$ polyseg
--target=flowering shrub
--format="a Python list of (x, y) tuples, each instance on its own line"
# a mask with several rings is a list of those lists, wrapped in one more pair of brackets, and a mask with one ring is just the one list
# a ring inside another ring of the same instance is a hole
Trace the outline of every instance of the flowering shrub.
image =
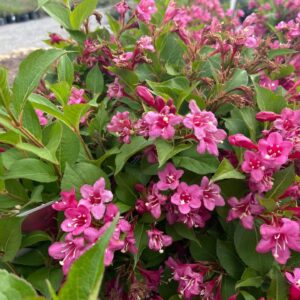
[[(1, 269), (1, 292), (7, 299), (16, 293), (23, 299), (41, 299), (36, 294), (55, 299), (181, 299), (300, 299), (300, 212), (298, 206), (300, 191), (300, 71), (300, 11), (296, 1), (274, 1), (274, 5), (250, 3), (253, 13), (247, 16), (240, 10), (227, 10), (217, 1), (164, 1), (142, 0), (134, 6), (123, 0), (114, 6), (118, 15), (116, 19), (108, 15), (109, 29), (101, 26), (101, 17), (96, 10), (97, 0), (85, 0), (75, 6), (50, 0), (39, 2), (44, 10), (61, 24), (69, 34), (68, 38), (51, 33), (47, 42), (52, 49), (35, 51), (23, 61), (12, 88), (7, 85), (7, 71), (0, 68), (0, 136), (1, 150), (0, 241), (1, 267), (15, 276)], [(95, 19), (98, 25), (90, 25), (90, 19)]]

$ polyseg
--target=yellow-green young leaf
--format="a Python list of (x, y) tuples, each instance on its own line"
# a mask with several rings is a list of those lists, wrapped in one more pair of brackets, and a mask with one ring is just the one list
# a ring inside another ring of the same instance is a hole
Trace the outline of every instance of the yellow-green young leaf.
[(71, 88), (68, 82), (64, 81), (60, 81), (60, 82), (53, 84), (50, 87), (50, 89), (54, 94), (56, 98), (61, 104), (62, 105), (66, 105), (68, 102), (71, 92)]
[(89, 108), (89, 105), (85, 104), (76, 104), (72, 105), (68, 105), (64, 106), (64, 114), (63, 118), (64, 122), (68, 124), (70, 128), (77, 129), (79, 128), (79, 124), (82, 116), (86, 113)]
[(48, 149), (56, 160), (55, 154), (61, 143), (62, 136), (63, 132), (63, 125), (58, 121), (57, 121), (44, 128), (43, 133), (43, 144), (46, 145), (46, 149)]
[(102, 72), (100, 70), (98, 65), (96, 64), (89, 72), (87, 75), (86, 82), (87, 89), (95, 94), (101, 94), (103, 91), (104, 85), (104, 81)]
[[(17, 253), (20, 247), (22, 238), (21, 230), (21, 226), (22, 220), (23, 219), (14, 217), (12, 218), (4, 218), (0, 219), (0, 260), (3, 261), (9, 261), (13, 260)], [(1, 282), (0, 286), (2, 286), (2, 282), (0, 281)]]
[(66, 55), (65, 55), (61, 57), (57, 68), (58, 76), (59, 81), (63, 81), (67, 82), (71, 87), (74, 79), (74, 67), (72, 62), (68, 56)]
[(217, 170), (211, 180), (214, 182), (226, 179), (244, 179), (245, 177), (244, 175), (237, 171), (227, 159), (223, 159)]
[(42, 129), (37, 115), (30, 102), (27, 102), (24, 107), (22, 117), (22, 124), (34, 137), (40, 141), (41, 141), (42, 135)]
[(72, 266), (68, 275), (67, 281), (65, 283), (59, 293), (59, 300), (66, 300), (70, 299), (75, 300), (97, 300), (103, 277), (105, 269), (104, 260), (105, 250), (114, 231), (118, 218), (117, 216), (110, 226), (95, 245), (78, 259)]
[(32, 53), (21, 63), (20, 68), (13, 85), (13, 104), (15, 110), (18, 117), (24, 107), (29, 96), (32, 92), (37, 86), (42, 76), (50, 66), (53, 62), (65, 53), (65, 51), (57, 49), (52, 49), (48, 50), (37, 50)]
[(42, 0), (38, 0), (39, 6), (40, 7), (50, 16), (58, 22), (64, 27), (67, 29), (71, 29), (71, 26), (69, 18), (70, 12), (68, 8), (58, 1), (54, 0), (50, 1)]
[(6, 131), (8, 132), (1, 133), (0, 136), (0, 142), (6, 144), (14, 145), (21, 141), (20, 135), (12, 131)]
[(7, 70), (3, 68), (0, 65), (0, 102), (4, 107), (8, 107), (10, 102), (11, 95), (10, 90), (8, 84), (8, 77)]
[(34, 298), (38, 296), (37, 295), (35, 291), (31, 285), (23, 279), (13, 274), (9, 273), (5, 270), (0, 270), (0, 298), (1, 300), (32, 299), (36, 299)]
[(72, 26), (73, 29), (79, 30), (84, 21), (91, 15), (96, 8), (98, 3), (98, 0), (84, 0), (79, 4), (77, 5), (70, 15), (70, 22)]
[(37, 159), (29, 158), (18, 160), (11, 165), (10, 168), (3, 178), (6, 179), (15, 179), (24, 178), (32, 180), (39, 182), (52, 182), (57, 180), (57, 176), (55, 175), (53, 167)]

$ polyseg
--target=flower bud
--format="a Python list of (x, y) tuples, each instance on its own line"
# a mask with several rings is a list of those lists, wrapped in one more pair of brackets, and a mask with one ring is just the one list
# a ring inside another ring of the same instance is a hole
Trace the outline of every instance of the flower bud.
[(279, 115), (273, 112), (267, 111), (263, 111), (256, 114), (256, 120), (261, 121), (259, 122), (273, 121), (280, 117)]
[(230, 144), (234, 146), (245, 148), (251, 150), (255, 150), (257, 149), (257, 145), (256, 145), (248, 138), (242, 134), (236, 134), (234, 135), (230, 135), (228, 139)]
[(155, 102), (155, 100), (153, 96), (149, 90), (149, 89), (143, 86), (139, 86), (136, 88), (136, 92), (139, 97), (146, 103), (150, 106), (154, 106)]

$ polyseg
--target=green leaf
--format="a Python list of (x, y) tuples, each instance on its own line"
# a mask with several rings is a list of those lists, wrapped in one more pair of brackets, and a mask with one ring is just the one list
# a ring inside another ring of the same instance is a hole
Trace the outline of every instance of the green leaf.
[(216, 240), (213, 236), (201, 234), (198, 238), (199, 242), (197, 243), (192, 241), (191, 240), (189, 249), (192, 256), (194, 260), (199, 261), (215, 261), (216, 259)]
[(250, 231), (245, 229), (241, 226), (237, 226), (234, 236), (234, 241), (237, 253), (242, 260), (246, 265), (262, 274), (266, 274), (270, 270), (274, 260), (271, 254), (261, 254), (256, 251), (256, 246), (259, 241), (259, 236), (256, 228)]
[(54, 61), (56, 60), (65, 53), (63, 50), (53, 49), (47, 50), (38, 50), (31, 53), (21, 64), (17, 75), (13, 85), (13, 102), (16, 113), (19, 115), (23, 109), (26, 103), (27, 99), (32, 92), (37, 86), (42, 76)]
[(236, 293), (235, 288), (235, 282), (237, 281), (230, 277), (225, 275), (225, 276), (222, 277), (222, 281), (221, 290), (222, 299), (230, 299), (228, 298)]
[(173, 227), (178, 235), (188, 240), (195, 242), (198, 246), (202, 247), (202, 246), (197, 238), (193, 229), (188, 228), (185, 224), (179, 223), (175, 223), (173, 226)]
[(27, 234), (23, 237), (22, 242), (21, 248), (25, 248), (29, 246), (31, 246), (37, 243), (45, 241), (49, 241), (53, 240), (51, 238), (46, 232), (42, 231), (34, 231)]
[(226, 271), (230, 276), (236, 279), (239, 279), (244, 269), (236, 252), (232, 243), (228, 241), (217, 240), (217, 248), (216, 246), (217, 255), (221, 265)]
[(214, 175), (211, 179), (214, 182), (226, 179), (244, 179), (245, 177), (244, 175), (237, 171), (227, 159), (223, 159)]
[(44, 129), (43, 134), (43, 144), (46, 145), (46, 149), (48, 149), (54, 157), (57, 150), (61, 143), (62, 136), (63, 132), (63, 128), (62, 124), (57, 121), (57, 122), (52, 123)]
[[(22, 219), (14, 217), (10, 218), (4, 218), (0, 219), (0, 260), (3, 261), (11, 261), (16, 255), (20, 247), (22, 238), (21, 231), (21, 227)], [(0, 280), (1, 284), (0, 286), (2, 286), (2, 282)]]
[(218, 159), (212, 155), (206, 154), (199, 155), (199, 157), (197, 158), (185, 156), (178, 156), (173, 158), (174, 163), (177, 167), (184, 168), (190, 171), (200, 175), (204, 175), (206, 174), (213, 173), (217, 170), (219, 163)]
[(146, 140), (142, 137), (133, 137), (132, 140), (130, 144), (126, 144), (122, 145), (120, 149), (120, 153), (116, 155), (115, 162), (116, 167), (115, 171), (115, 175), (119, 173), (123, 168), (128, 159), (138, 152), (150, 145), (152, 144), (152, 140)]
[(87, 89), (93, 93), (94, 95), (96, 94), (100, 94), (103, 92), (104, 86), (104, 80), (102, 72), (100, 70), (98, 65), (96, 64), (89, 72), (87, 75), (86, 82)]
[(27, 102), (24, 107), (23, 113), (22, 116), (22, 125), (35, 137), (39, 140), (41, 141), (42, 137), (42, 131), (40, 123), (36, 113), (31, 104), (32, 103)]
[(99, 291), (102, 281), (105, 269), (104, 264), (104, 260), (105, 250), (115, 229), (116, 224), (118, 220), (118, 216), (106, 231), (100, 238), (98, 242), (89, 250), (85, 253), (77, 260), (75, 261), (70, 270), (67, 280), (61, 289), (59, 293), (59, 300), (66, 300), (70, 299), (75, 300), (97, 300)]
[(289, 55), (298, 53), (298, 51), (293, 49), (283, 48), (279, 49), (272, 49), (268, 51), (268, 57), (271, 59), (275, 58), (277, 56)]
[(112, 16), (108, 13), (107, 15), (106, 13), (106, 16), (108, 21), (109, 27), (112, 31), (114, 34), (118, 34), (120, 30), (120, 23)]
[(254, 270), (250, 268), (246, 268), (241, 278), (242, 279), (238, 281), (236, 285), (236, 289), (243, 287), (255, 287), (259, 288), (262, 284), (264, 282), (264, 278), (263, 277), (258, 275), (258, 273)]
[(69, 18), (70, 12), (68, 8), (58, 1), (47, 1), (45, 4), (45, 0), (39, 0), (39, 6), (51, 17), (55, 20), (59, 22), (62, 26), (66, 28), (66, 29), (71, 28), (70, 20)]
[(287, 106), (287, 102), (285, 98), (281, 95), (279, 95), (275, 93), (268, 89), (255, 85), (257, 103), (260, 110), (263, 111), (272, 111), (276, 113), (280, 113), (282, 109), (286, 107)]
[(98, 0), (84, 0), (80, 3), (79, 3), (71, 13), (70, 16), (70, 22), (72, 26), (73, 29), (79, 30), (84, 21), (91, 15), (96, 8), (98, 3)]
[(8, 83), (8, 73), (6, 69), (0, 66), (0, 102), (4, 107), (8, 108), (10, 103), (11, 95), (11, 94)]
[(72, 62), (68, 56), (66, 55), (65, 55), (60, 58), (57, 68), (58, 77), (59, 81), (63, 81), (68, 83), (70, 87), (72, 84), (74, 80), (74, 67)]
[(4, 179), (15, 179), (24, 178), (32, 180), (39, 182), (52, 182), (57, 180), (57, 176), (56, 176), (52, 167), (45, 163), (39, 160), (31, 158), (26, 158), (17, 161), (13, 163), (7, 173), (5, 174)]
[(8, 273), (6, 270), (0, 270), (0, 283), (1, 281), (0, 290), (0, 299), (3, 300), (22, 300), (31, 299), (37, 296), (36, 292), (35, 291), (31, 285), (23, 279), (13, 274)]
[(245, 291), (240, 291), (240, 292), (244, 298), (246, 300), (256, 300), (256, 298), (249, 293)]
[(235, 70), (232, 77), (226, 83), (224, 87), (224, 91), (228, 92), (232, 90), (241, 86), (247, 86), (248, 82), (248, 75), (246, 71), (241, 69), (236, 69), (238, 70)]
[(67, 123), (69, 127), (74, 129), (78, 130), (81, 118), (87, 111), (89, 107), (89, 105), (85, 104), (76, 104), (72, 105), (68, 105), (64, 106), (64, 114), (63, 118), (65, 122), (66, 123)]
[(62, 106), (67, 105), (69, 97), (70, 97), (71, 89), (71, 87), (68, 82), (64, 81), (60, 81), (60, 82), (50, 85), (50, 90), (54, 93), (55, 97), (60, 103)]
[(155, 142), (155, 144), (158, 156), (159, 167), (161, 167), (170, 159), (177, 154), (185, 150), (189, 149), (192, 145), (190, 144), (181, 144), (174, 146), (175, 145), (169, 143), (166, 141), (161, 139), (157, 139)]
[(273, 300), (284, 300), (288, 299), (288, 285), (286, 280), (280, 271), (274, 268), (270, 271), (270, 273), (271, 283), (268, 292), (268, 298), (272, 299)]
[(148, 242), (148, 240), (146, 232), (146, 224), (142, 223), (144, 222), (139, 222), (135, 225), (134, 232), (136, 244), (138, 251), (134, 256), (134, 266), (135, 264), (135, 267), (139, 260), (141, 255), (142, 255), (143, 251), (147, 246)]

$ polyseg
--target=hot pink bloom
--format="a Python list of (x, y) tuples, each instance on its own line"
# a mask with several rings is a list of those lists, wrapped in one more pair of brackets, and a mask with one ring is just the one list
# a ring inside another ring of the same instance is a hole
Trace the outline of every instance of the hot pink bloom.
[(149, 248), (155, 251), (160, 251), (158, 252), (163, 253), (163, 248), (171, 245), (173, 241), (172, 242), (172, 237), (169, 236), (164, 234), (163, 232), (157, 229), (153, 228), (153, 229), (147, 231), (147, 233), (149, 240), (148, 244)]
[(105, 211), (105, 204), (109, 202), (113, 199), (113, 195), (110, 191), (105, 189), (105, 182), (104, 178), (101, 178), (92, 186), (86, 184), (84, 185), (80, 188), (80, 192), (83, 198), (80, 200), (79, 204), (81, 204), (88, 208), (91, 212), (93, 216), (96, 220), (100, 220), (103, 216)]
[(121, 16), (124, 16), (125, 14), (130, 8), (125, 0), (122, 1), (116, 4), (115, 5), (114, 7)]
[(123, 85), (119, 83), (119, 79), (116, 77), (113, 83), (107, 85), (108, 87), (107, 94), (110, 99), (119, 99), (125, 96), (124, 87)]
[(69, 208), (65, 210), (65, 219), (62, 223), (61, 225), (61, 229), (66, 232), (72, 232), (73, 235), (77, 235), (81, 233), (87, 228), (90, 226), (92, 218), (91, 217), (89, 209), (83, 205), (79, 205), (78, 207), (74, 208)]
[(40, 125), (44, 126), (48, 124), (48, 119), (44, 116), (44, 112), (38, 109), (35, 110), (37, 116), (39, 120)]
[(85, 91), (82, 89), (78, 89), (74, 87), (72, 87), (71, 91), (71, 95), (68, 102), (69, 105), (78, 104), (86, 103), (86, 102), (83, 96), (84, 96)]
[(152, 215), (154, 218), (158, 219), (161, 215), (161, 205), (165, 204), (165, 203), (167, 200), (167, 196), (161, 194), (156, 184), (153, 184), (150, 188), (147, 196), (146, 199), (145, 205), (147, 209)]
[(60, 263), (63, 267), (63, 272), (66, 276), (73, 262), (82, 255), (85, 250), (85, 242), (83, 237), (74, 237), (70, 234), (69, 233), (66, 237), (64, 242), (56, 242), (51, 245), (48, 250), (49, 255), (55, 259), (60, 261)]
[(210, 211), (214, 210), (215, 206), (224, 206), (225, 204), (224, 200), (220, 193), (221, 193), (221, 191), (220, 187), (216, 184), (210, 182), (208, 178), (209, 177), (204, 176), (202, 179), (200, 186), (200, 198), (205, 208), (209, 210)]
[(172, 113), (170, 113), (170, 109), (167, 105), (159, 113), (157, 112), (151, 111), (145, 114), (144, 119), (148, 125), (149, 127), (149, 136), (153, 138), (162, 137), (160, 138), (167, 139), (171, 139), (175, 135), (175, 131), (174, 126), (180, 124), (182, 119), (183, 118)]
[(155, 100), (153, 95), (152, 94), (149, 89), (144, 86), (140, 86), (142, 85), (136, 87), (136, 92), (139, 97), (147, 104), (150, 106), (153, 106), (155, 104)]
[(266, 253), (272, 251), (273, 256), (278, 263), (282, 264), (286, 263), (290, 256), (290, 249), (300, 252), (300, 232), (299, 223), (283, 217), (280, 221), (271, 225), (264, 224), (260, 226), (260, 231), (262, 238), (256, 247), (256, 251), (260, 253)]
[(262, 157), (264, 161), (268, 164), (272, 166), (280, 166), (287, 162), (288, 158), (288, 156), (290, 153), (293, 147), (292, 143), (288, 141), (284, 141), (282, 137), (279, 133), (275, 132), (273, 132), (266, 138), (268, 139), (261, 139), (258, 144), (258, 147)]
[(136, 9), (136, 15), (138, 19), (144, 22), (148, 22), (150, 21), (153, 14), (157, 12), (157, 8), (154, 0), (141, 0)]
[[(176, 221), (180, 222), (186, 225), (190, 228), (201, 228), (205, 227), (205, 222), (210, 219), (211, 215), (209, 213), (205, 208), (201, 207), (200, 208), (191, 210), (189, 213), (185, 214), (180, 214), (178, 211), (175, 217), (177, 218)], [(168, 221), (171, 224), (169, 220), (168, 214), (170, 214), (170, 211), (167, 211), (167, 215)]]
[(123, 67), (127, 68), (131, 64), (131, 60), (133, 57), (133, 52), (126, 52), (122, 54), (114, 58), (113, 57), (113, 62), (119, 67)]
[(259, 42), (257, 38), (255, 36), (251, 36), (247, 38), (245, 42), (245, 46), (248, 48), (257, 48), (259, 46)]
[(244, 155), (244, 160), (242, 164), (242, 170), (246, 173), (250, 173), (253, 180), (257, 182), (261, 180), (263, 178), (266, 168), (262, 158), (259, 153), (254, 152), (250, 151), (247, 150)]
[(269, 121), (272, 122), (279, 118), (281, 116), (273, 112), (266, 111), (262, 111), (256, 114), (256, 120), (263, 122)]
[(182, 176), (184, 172), (183, 170), (177, 170), (173, 164), (172, 163), (168, 163), (164, 169), (163, 171), (158, 172), (158, 176), (160, 180), (157, 184), (158, 189), (164, 191), (169, 189), (174, 190), (178, 187), (179, 183), (179, 180)]
[(256, 145), (247, 137), (242, 134), (238, 134), (232, 135), (228, 137), (228, 140), (230, 144), (234, 146), (241, 147), (245, 148), (249, 150), (255, 150), (257, 149), (257, 145)]
[(160, 284), (161, 277), (163, 273), (164, 269), (161, 267), (157, 270), (148, 270), (140, 268), (139, 269), (140, 272), (146, 280), (147, 284), (147, 287), (151, 289), (152, 290), (157, 291)]
[[(249, 184), (249, 186), (252, 192), (256, 192), (258, 191), (260, 193), (266, 192), (272, 189), (273, 185), (273, 178), (274, 170), (272, 169), (267, 169), (264, 173), (262, 178), (258, 181), (252, 177), (250, 177)], [(257, 172), (256, 175), (254, 176), (257, 176)], [(255, 178), (260, 178), (258, 177), (257, 177)]]
[(148, 36), (142, 36), (137, 42), (137, 46), (139, 50), (144, 51), (142, 50), (147, 50), (151, 52), (155, 52), (155, 47), (154, 49), (152, 37)]
[(178, 210), (183, 214), (187, 214), (193, 209), (195, 209), (200, 208), (201, 204), (200, 196), (201, 194), (200, 188), (198, 185), (194, 185), (188, 186), (185, 182), (181, 182), (183, 183), (180, 183), (175, 194), (171, 197), (171, 202), (176, 205), (178, 206)]
[(77, 200), (76, 202), (76, 197), (75, 190), (73, 187), (72, 190), (70, 192), (66, 191), (62, 191), (60, 194), (61, 197), (59, 201), (56, 201), (52, 206), (52, 208), (58, 211), (63, 211), (68, 208), (76, 208), (78, 204)]
[(274, 127), (279, 130), (283, 133), (288, 133), (294, 130), (298, 127), (300, 127), (300, 110), (295, 110), (295, 111), (288, 108), (284, 108), (281, 113), (279, 118), (277, 118), (274, 122)]
[(174, 18), (177, 13), (178, 9), (177, 10), (176, 2), (173, 0), (171, 0), (168, 5), (164, 18), (164, 21), (163, 19), (164, 24), (168, 23), (170, 21)]
[(108, 203), (106, 206), (106, 208), (103, 220), (104, 222), (105, 223), (112, 222), (119, 212), (119, 208), (113, 203)]
[(51, 33), (50, 35), (49, 33), (50, 41), (50, 42), (52, 45), (57, 44), (63, 41), (65, 41), (65, 39), (59, 35), (55, 33)]
[(272, 91), (275, 91), (279, 85), (279, 80), (272, 80), (266, 76), (264, 75), (262, 75), (259, 82), (259, 85)]
[(285, 272), (285, 275), (288, 280), (292, 285), (293, 286), (297, 289), (300, 290), (300, 268), (295, 268), (292, 274), (288, 272)]
[(252, 229), (253, 228), (254, 216), (261, 214), (264, 210), (264, 209), (257, 201), (254, 195), (255, 194), (249, 193), (246, 197), (242, 198), (238, 202), (238, 198), (233, 197), (229, 199), (228, 200), (229, 205), (233, 208), (231, 208), (227, 217), (227, 221), (231, 221), (235, 219), (240, 219), (244, 228), (248, 229)]
[(129, 112), (127, 111), (125, 112), (117, 112), (115, 116), (112, 117), (111, 121), (107, 126), (108, 131), (116, 134), (119, 138), (121, 142), (129, 144), (131, 141), (130, 137), (133, 132), (133, 127), (130, 119), (129, 118)]
[(134, 232), (132, 229), (126, 234), (124, 241), (124, 246), (122, 250), (120, 251), (124, 253), (129, 251), (131, 253), (135, 254), (139, 251), (138, 250), (136, 246), (136, 242)]

